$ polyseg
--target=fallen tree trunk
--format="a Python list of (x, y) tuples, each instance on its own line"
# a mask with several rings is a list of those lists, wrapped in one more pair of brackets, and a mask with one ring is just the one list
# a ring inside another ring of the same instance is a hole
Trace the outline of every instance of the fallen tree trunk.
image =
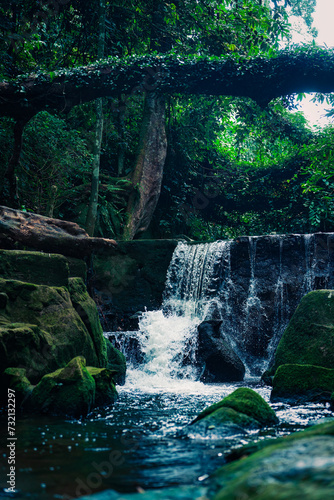
[(9, 248), (15, 248), (15, 242), (33, 249), (53, 253), (58, 253), (67, 256), (81, 258), (88, 255), (97, 250), (114, 248), (117, 244), (114, 240), (89, 237), (87, 233), (76, 223), (45, 217), (37, 214), (25, 212), (1, 206), (0, 207), (0, 247)]
[(42, 73), (28, 77), (22, 76), (11, 82), (0, 82), (0, 115), (22, 120), (26, 115), (30, 117), (42, 110), (48, 109), (68, 112), (73, 106), (105, 96), (119, 96), (120, 93), (129, 95), (141, 91), (153, 91), (166, 94), (180, 93), (189, 94), (224, 95), (249, 97), (263, 106), (276, 97), (305, 92), (317, 92), (328, 93), (334, 91), (334, 50), (312, 47), (308, 49), (302, 48), (295, 51), (282, 51), (277, 57), (271, 58), (260, 57), (247, 60), (236, 60), (228, 57), (216, 58), (189, 59), (166, 55), (148, 56), (134, 58), (116, 59), (110, 58), (91, 66), (60, 70), (55, 73)]

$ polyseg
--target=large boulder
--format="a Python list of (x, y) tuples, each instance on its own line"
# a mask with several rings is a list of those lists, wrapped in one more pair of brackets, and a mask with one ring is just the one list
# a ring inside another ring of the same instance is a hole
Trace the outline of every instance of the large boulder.
[(72, 304), (78, 314), (85, 325), (93, 342), (96, 353), (99, 361), (97, 365), (102, 367), (107, 366), (108, 361), (107, 350), (107, 342), (103, 335), (102, 327), (100, 322), (97, 308), (95, 303), (88, 293), (85, 284), (81, 278), (69, 278), (69, 283), (68, 287)]
[(242, 381), (245, 373), (245, 367), (241, 360), (233, 350), (227, 339), (223, 335), (220, 329), (221, 321), (210, 320), (201, 323), (198, 327), (198, 346), (196, 355), (196, 359), (200, 374), (200, 380), (204, 382), (221, 382)]
[(235, 434), (241, 434), (251, 430), (260, 428), (264, 426), (270, 426), (278, 423), (278, 419), (275, 413), (271, 408), (259, 394), (252, 390), (247, 388), (239, 388), (219, 402), (214, 404), (203, 410), (189, 426), (185, 430), (186, 435), (198, 435), (211, 436)]
[[(36, 284), (61, 287), (60, 286), (68, 286), (69, 270), (69, 261), (64, 256), (51, 253), (33, 252), (17, 250), (0, 250), (0, 276), (5, 279), (12, 279)], [(82, 260), (78, 262), (82, 262), (81, 267), (86, 266)]]
[(279, 366), (273, 379), (273, 389), (271, 395), (271, 401), (282, 401), (294, 404), (299, 403), (303, 403), (306, 401), (329, 401), (334, 388), (334, 369), (327, 368), (309, 365), (295, 365), (288, 364)]
[(287, 364), (301, 364), (319, 366), (327, 368), (333, 368), (334, 364), (334, 291), (328, 290), (318, 290), (309, 293), (303, 297), (293, 316), (280, 341), (275, 354), (273, 366), (269, 370), (269, 375), (274, 375), (279, 366)]
[[(287, 437), (274, 440), (260, 441), (254, 446), (242, 448), (238, 450), (241, 459), (221, 467), (211, 478), (211, 494), (208, 496), (214, 500), (236, 500), (240, 499), (257, 500), (286, 500), (304, 498), (310, 500), (320, 500), (334, 497), (334, 421), (314, 426), (304, 431), (295, 433)], [(251, 455), (247, 456), (247, 450), (251, 449)], [(258, 450), (254, 453), (254, 447)]]
[(3, 299), (3, 307), (0, 311), (0, 365), (3, 372), (8, 367), (17, 367), (26, 368), (28, 379), (33, 383), (37, 381), (44, 375), (64, 366), (72, 359), (80, 354), (86, 358), (89, 365), (103, 367), (107, 364), (106, 352), (101, 352), (103, 336), (100, 345), (96, 342), (96, 338), (92, 333), (93, 327), (88, 330), (83, 320), (73, 306), (69, 291), (64, 287), (52, 287), (9, 280), (0, 280), (0, 293)]

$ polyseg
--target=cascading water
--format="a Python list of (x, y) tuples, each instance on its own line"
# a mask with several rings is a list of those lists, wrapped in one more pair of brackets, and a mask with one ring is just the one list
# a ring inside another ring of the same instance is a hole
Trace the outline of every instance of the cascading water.
[(332, 286), (330, 245), (334, 242), (331, 234), (325, 240), (323, 235), (274, 235), (263, 237), (244, 237), (237, 240), (200, 244), (178, 243), (168, 269), (162, 306), (160, 310), (143, 312), (139, 321), (139, 332), (125, 332), (109, 334), (119, 348), (127, 353), (130, 367), (128, 381), (137, 385), (167, 387), (175, 380), (195, 381), (198, 377), (196, 362), (198, 327), (201, 322), (209, 320), (220, 320), (220, 335), (227, 338), (235, 353), (244, 361), (247, 376), (259, 376), (265, 369), (291, 316), (303, 295), (315, 288), (327, 288)]

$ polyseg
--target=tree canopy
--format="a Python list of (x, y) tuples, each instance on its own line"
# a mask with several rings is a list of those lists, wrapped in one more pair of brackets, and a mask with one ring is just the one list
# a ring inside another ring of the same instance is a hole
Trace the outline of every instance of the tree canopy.
[[(0, 99), (2, 172), (10, 184), (2, 181), (2, 202), (85, 224), (90, 188), (90, 172), (99, 154), (100, 176), (93, 181), (99, 188), (96, 234), (108, 237), (137, 237), (149, 227), (153, 236), (170, 236), (180, 233), (199, 239), (234, 236), (239, 232), (299, 231), (331, 227), (333, 214), (331, 201), (332, 171), (329, 152), (324, 161), (320, 154), (332, 143), (332, 131), (314, 134), (300, 114), (291, 108), (294, 93), (316, 92), (331, 103), (334, 90), (334, 50), (311, 45), (298, 47), (290, 46), (289, 13), (302, 17), (312, 34), (312, 16), (315, 0), (193, 0), (168, 2), (161, 0), (125, 0), (121, 2), (65, 0), (33, 2), (29, 0), (0, 1)], [(99, 110), (103, 115), (102, 143), (98, 153), (94, 145), (97, 123), (94, 102), (102, 97)], [(104, 59), (98, 49), (102, 31), (104, 35)], [(12, 142), (12, 153), (4, 146)]]

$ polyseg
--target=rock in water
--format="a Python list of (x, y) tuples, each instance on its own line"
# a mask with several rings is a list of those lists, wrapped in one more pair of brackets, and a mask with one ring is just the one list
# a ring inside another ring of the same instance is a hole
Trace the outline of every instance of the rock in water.
[(79, 356), (70, 361), (65, 368), (60, 369), (52, 373), (45, 375), (34, 389), (27, 403), (29, 409), (38, 413), (43, 413), (57, 415), (66, 415), (76, 417), (85, 416), (93, 408), (95, 401), (96, 385), (93, 377), (86, 368), (86, 360)]
[(198, 326), (198, 347), (196, 357), (197, 363), (201, 374), (199, 379), (204, 382), (221, 382), (242, 381), (245, 373), (245, 367), (241, 360), (234, 351), (227, 340), (220, 331), (220, 321), (211, 320), (203, 322)]
[(309, 293), (303, 297), (293, 316), (280, 341), (275, 354), (273, 367), (269, 370), (272, 376), (279, 366), (287, 364), (302, 364), (333, 368), (334, 364), (334, 291), (330, 290), (317, 290)]
[(279, 366), (273, 379), (273, 389), (271, 395), (271, 401), (282, 401), (293, 404), (300, 403), (304, 403), (307, 401), (329, 401), (334, 388), (334, 369), (330, 369), (322, 367), (309, 365), (295, 365), (287, 364)]
[(218, 436), (223, 436), (231, 434), (241, 434), (253, 429), (257, 429), (266, 426), (273, 425), (278, 423), (278, 419), (275, 413), (259, 394), (252, 390), (247, 388), (239, 388), (219, 402), (203, 410), (191, 424), (186, 427), (185, 432), (187, 435)]

